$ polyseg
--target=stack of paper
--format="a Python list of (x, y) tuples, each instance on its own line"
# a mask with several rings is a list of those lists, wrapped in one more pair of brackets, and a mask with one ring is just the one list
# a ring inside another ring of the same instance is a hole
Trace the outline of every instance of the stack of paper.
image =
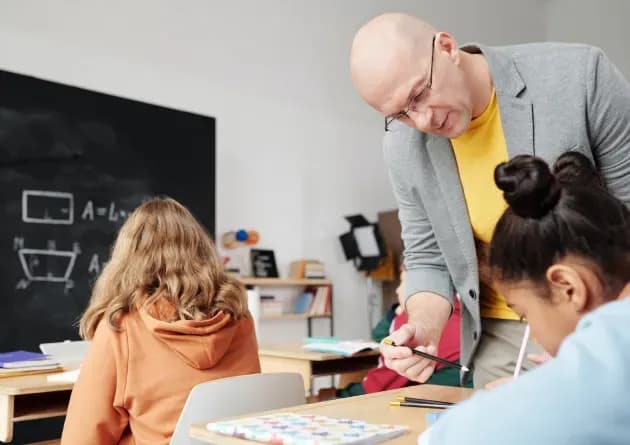
[(62, 369), (58, 361), (49, 358), (43, 354), (24, 351), (11, 351), (13, 352), (0, 353), (0, 377), (5, 377), (32, 374), (55, 371)]
[(407, 427), (395, 425), (372, 424), (357, 420), (334, 418), (325, 416), (289, 413), (278, 413), (235, 420), (214, 422), (207, 425), (208, 430), (219, 434), (237, 437), (264, 443), (290, 445), (370, 445), (380, 443), (402, 435), (407, 431)]

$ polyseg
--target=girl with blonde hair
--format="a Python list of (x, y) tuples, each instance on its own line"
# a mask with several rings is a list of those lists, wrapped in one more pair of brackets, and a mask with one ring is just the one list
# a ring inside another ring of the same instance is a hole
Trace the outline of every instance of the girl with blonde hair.
[(186, 208), (173, 199), (157, 198), (144, 203), (135, 210), (121, 228), (113, 248), (110, 260), (95, 284), (90, 303), (80, 321), (80, 332), (83, 338), (91, 340), (91, 346), (72, 394), (62, 437), (62, 444), (168, 444), (188, 394), (193, 386), (213, 379), (260, 372), (256, 339), (252, 320), (247, 309), (245, 289), (240, 282), (226, 274), (213, 244), (203, 227)]

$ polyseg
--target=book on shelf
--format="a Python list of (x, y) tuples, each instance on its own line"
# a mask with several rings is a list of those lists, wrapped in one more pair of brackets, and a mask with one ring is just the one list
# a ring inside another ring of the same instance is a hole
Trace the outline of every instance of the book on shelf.
[(371, 351), (379, 349), (379, 343), (371, 341), (355, 340), (345, 340), (334, 337), (307, 337), (304, 341), (303, 349), (315, 352), (325, 352), (337, 354), (345, 356), (352, 356), (361, 352)]
[(315, 264), (311, 265), (307, 264), (304, 273), (304, 278), (309, 279), (322, 279), (326, 278), (325, 270), (324, 269), (324, 265), (320, 263), (321, 264)]
[(299, 296), (298, 297), (294, 307), (294, 313), (299, 314), (305, 314), (309, 312), (314, 296), (313, 292), (306, 291)]
[(310, 285), (304, 287), (300, 293), (291, 295), (287, 294), (269, 295), (261, 295), (260, 300), (261, 315), (274, 318), (280, 315), (302, 315), (306, 317), (328, 316), (331, 311), (331, 286), (327, 285)]
[(324, 315), (330, 313), (330, 302), (331, 294), (329, 286), (318, 286), (315, 288), (313, 300), (310, 306), (309, 315)]
[(310, 259), (301, 259), (290, 262), (289, 275), (291, 278), (302, 279), (323, 279), (326, 277), (324, 264), (318, 260)]
[(260, 295), (260, 310), (262, 316), (277, 316), (282, 314), (285, 312), (283, 303), (277, 299), (272, 295)]
[(285, 313), (284, 309), (284, 305), (280, 302), (276, 301), (265, 301), (261, 303), (261, 314), (264, 316), (274, 316), (281, 315)]

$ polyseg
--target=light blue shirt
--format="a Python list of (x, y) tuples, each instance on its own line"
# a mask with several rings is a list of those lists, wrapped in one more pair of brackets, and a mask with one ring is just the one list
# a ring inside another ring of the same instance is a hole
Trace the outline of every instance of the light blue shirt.
[(419, 445), (547, 445), (630, 445), (630, 298), (606, 304), (581, 319), (575, 332), (564, 340), (555, 359), (492, 391), (481, 391), (443, 414), (436, 424), (419, 438)]

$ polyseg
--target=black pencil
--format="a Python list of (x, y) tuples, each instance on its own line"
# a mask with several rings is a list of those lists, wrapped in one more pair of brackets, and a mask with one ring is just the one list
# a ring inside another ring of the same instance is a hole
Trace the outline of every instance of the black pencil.
[(441, 409), (446, 409), (450, 407), (450, 405), (439, 404), (433, 403), (420, 403), (406, 402), (392, 401), (389, 406), (411, 407), (418, 408)]
[(402, 402), (419, 403), (438, 404), (447, 406), (451, 406), (455, 404), (452, 402), (440, 401), (428, 399), (419, 398), (402, 396), (397, 396), (396, 398), (397, 400)]
[[(455, 368), (468, 372), (470, 370), (465, 366), (461, 365), (457, 363), (446, 360), (428, 353), (424, 352), (412, 348), (408, 348), (415, 354), (436, 362), (443, 364), (443, 365)], [(383, 344), (393, 346), (397, 346), (391, 339), (385, 338), (382, 342)]]

